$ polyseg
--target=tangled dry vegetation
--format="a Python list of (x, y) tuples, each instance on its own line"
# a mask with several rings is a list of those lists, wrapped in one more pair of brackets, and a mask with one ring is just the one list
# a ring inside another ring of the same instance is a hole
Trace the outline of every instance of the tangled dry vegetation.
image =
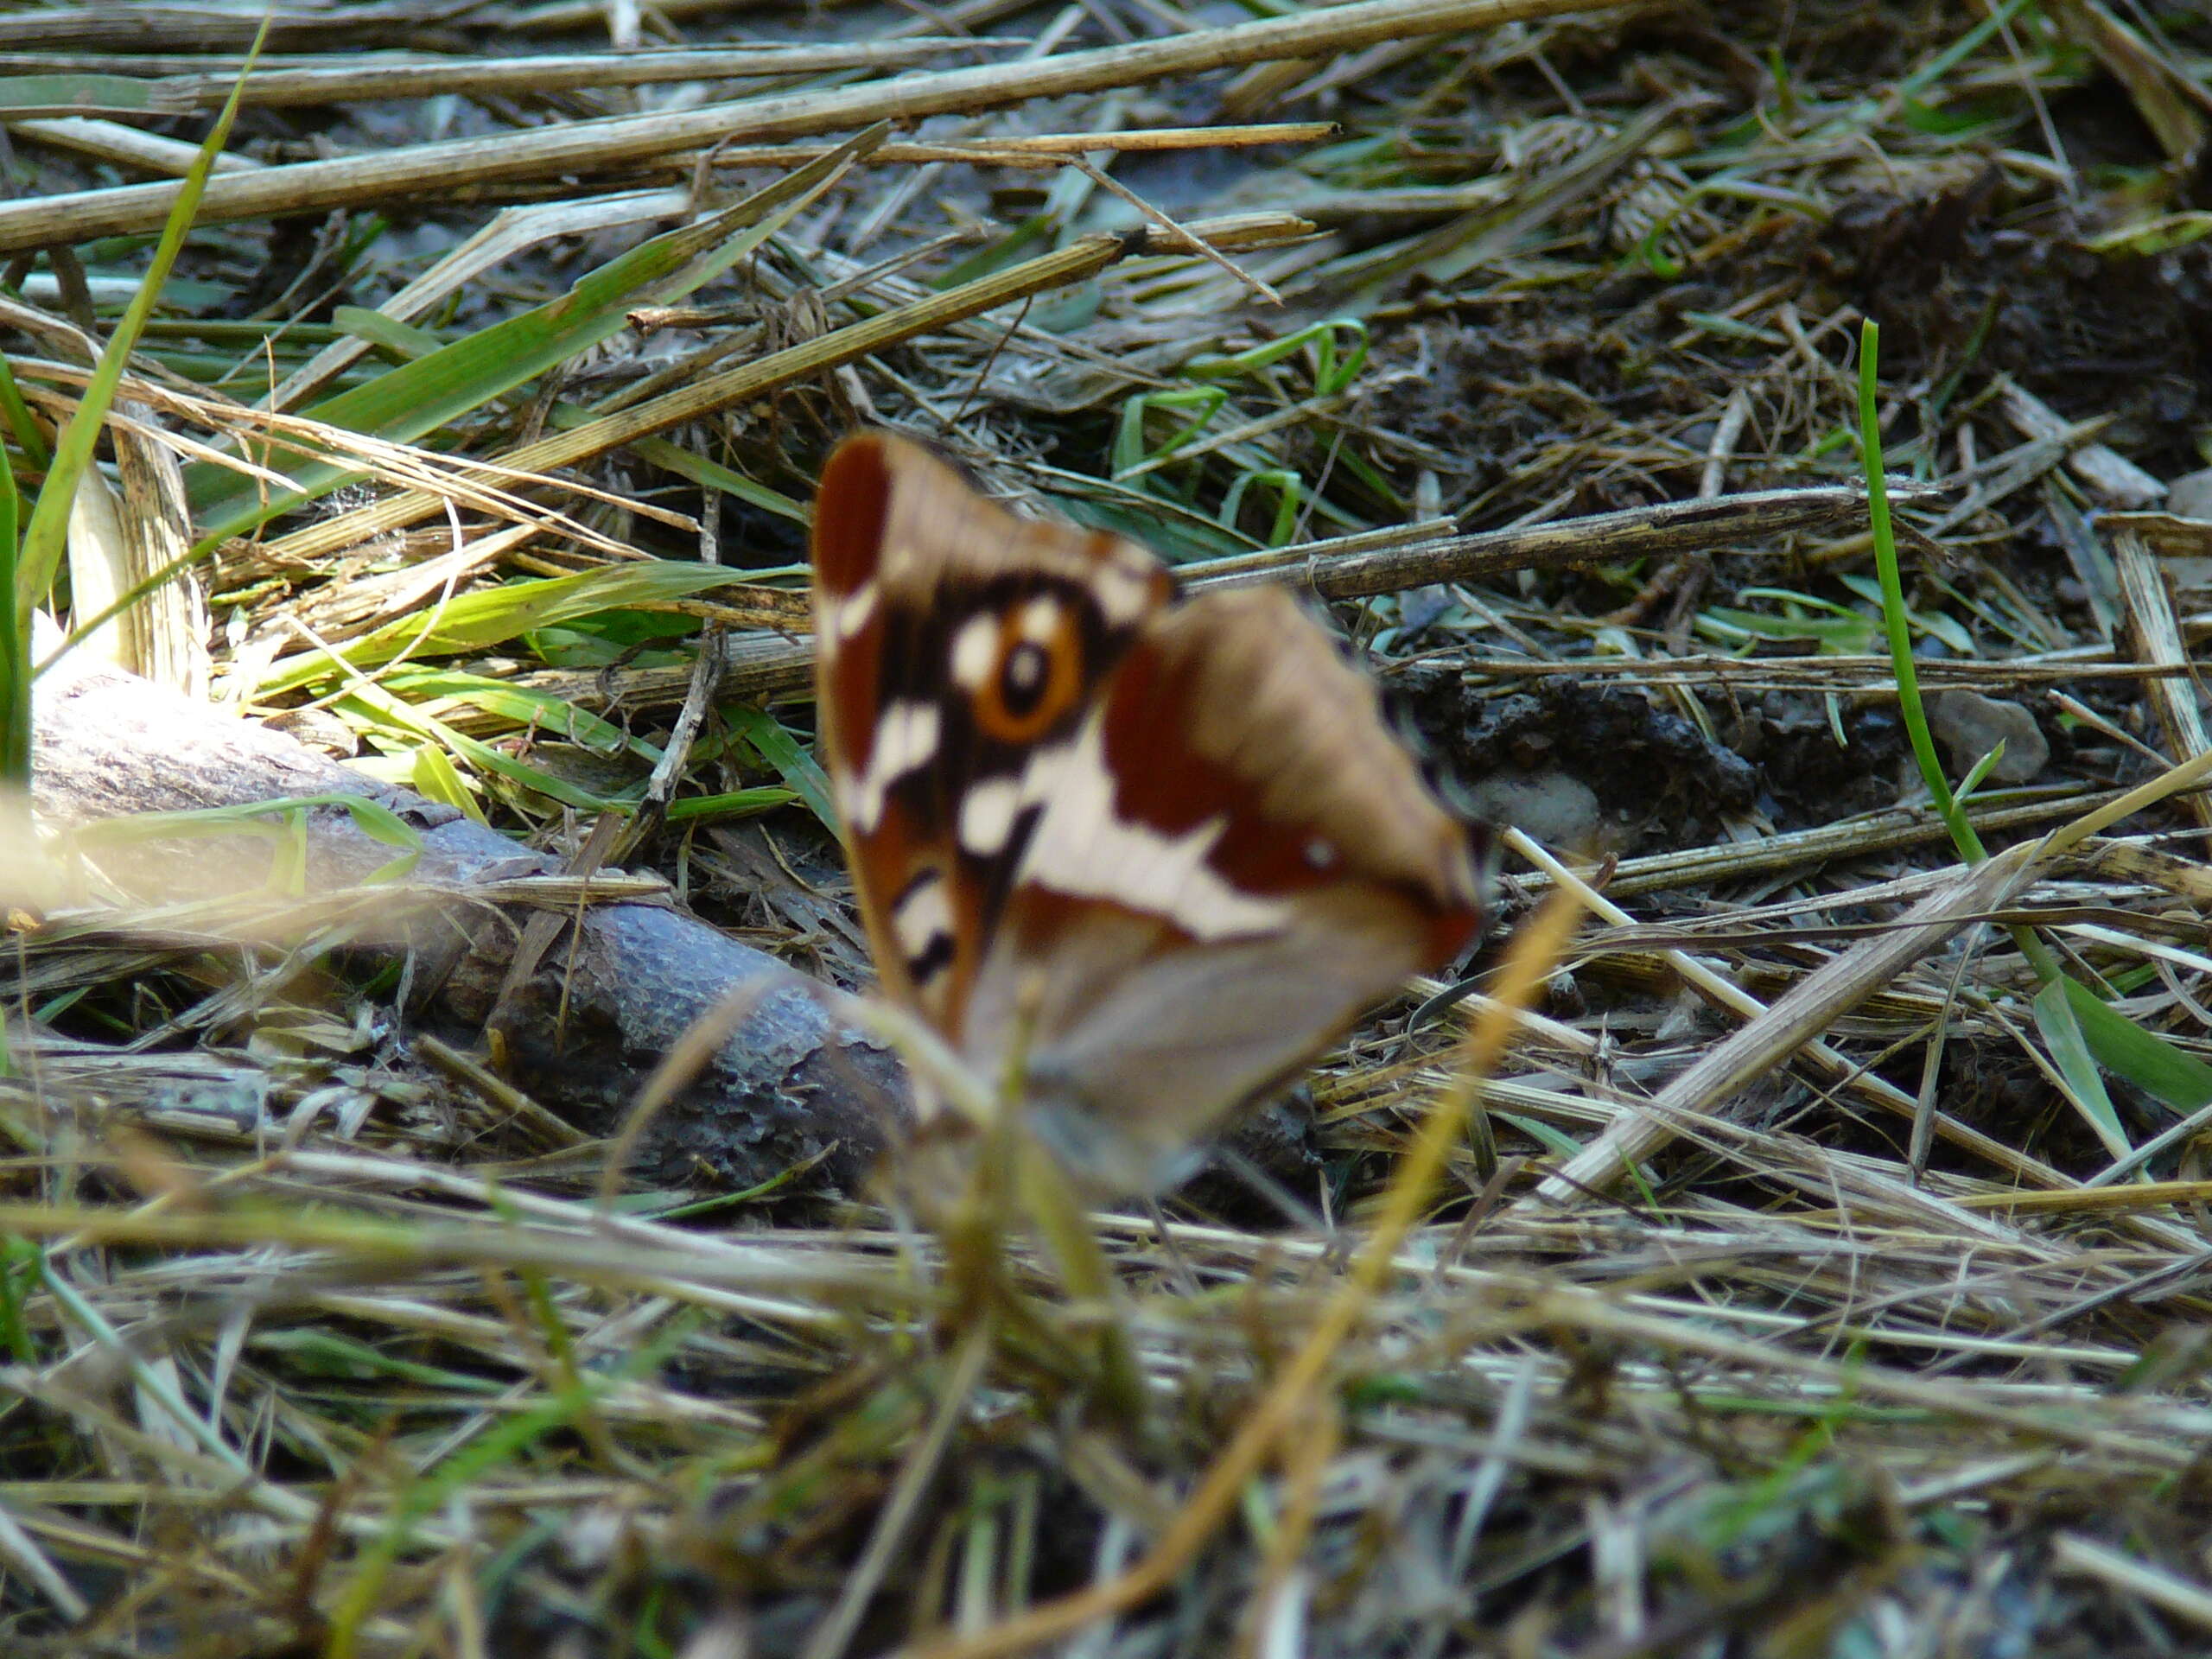
[[(79, 505), (65, 590), (78, 625), (160, 575), (110, 648), (171, 686), (267, 724), (245, 773), (194, 759), (232, 721), (114, 713), (68, 724), (49, 677), (39, 806), (67, 883), (11, 917), (0, 1301), (0, 1647), (11, 1655), (1637, 1655), (2007, 1656), (2203, 1651), (2212, 1637), (2208, 1126), (2212, 1126), (2211, 752), (2192, 655), (2212, 633), (2212, 26), (2173, 0), (1796, 0), (1793, 5), (1395, 0), (1286, 14), (1155, 0), (807, 11), (394, 0), (283, 10), (109, 420), (112, 512)], [(1319, 594), (1478, 808), (1511, 822), (1499, 925), (1465, 976), (1389, 1009), (1240, 1147), (1274, 1183), (1216, 1174), (1154, 1215), (1098, 1217), (1096, 1255), (973, 1209), (925, 1237), (872, 1201), (866, 1134), (750, 1127), (844, 1088), (836, 1068), (655, 1141), (625, 1110), (666, 1041), (585, 1008), (586, 956), (693, 913), (835, 985), (868, 977), (810, 750), (801, 525), (829, 442), (867, 419), (948, 446), (1000, 492), (1144, 536), (1196, 581), (1296, 580)], [(98, 3), (13, 9), (1, 35), (11, 153), (1, 217), (10, 458), (29, 505), (259, 16)], [(1452, 1088), (1541, 893), (1566, 885), (1592, 910), (1542, 979), (1460, 1136)], [(1883, 325), (1876, 408), (1904, 573), (1886, 607), (1859, 482), (1859, 319)], [(373, 801), (86, 831), (95, 810), (308, 797), (371, 777)], [(417, 918), (445, 915), (494, 960), (474, 1004), (446, 997)], [(1965, 802), (1946, 823), (1916, 761), (1929, 742)], [(1900, 712), (1890, 626), (1915, 653), (1924, 709)]]

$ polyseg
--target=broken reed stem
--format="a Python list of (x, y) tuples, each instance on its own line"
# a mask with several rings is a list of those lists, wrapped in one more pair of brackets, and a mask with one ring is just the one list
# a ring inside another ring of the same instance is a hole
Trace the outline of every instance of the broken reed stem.
[(2037, 851), (2038, 861), (2060, 855), (2123, 819), (2184, 791), (2212, 783), (2212, 753), (2204, 753), (2174, 766), (2167, 772), (2051, 832)]
[[(1107, 133), (1053, 133), (964, 141), (903, 142), (883, 144), (866, 161), (872, 165), (942, 162), (1027, 168), (1058, 167), (1086, 154), (1234, 148), (1323, 142), (1342, 132), (1340, 123), (1319, 121), (1261, 124), (1233, 126), (1138, 129)], [(748, 168), (799, 166), (828, 152), (830, 146), (816, 143), (737, 148), (729, 146), (670, 156), (671, 166), (689, 168), (702, 162), (719, 171)]]
[[(1916, 1101), (1882, 1078), (1853, 1064), (1820, 1037), (1825, 1027), (2009, 894), (2033, 865), (2033, 855), (2015, 846), (1913, 906), (1892, 932), (1869, 939), (1832, 958), (1769, 1005), (1762, 1003), (1682, 950), (1668, 950), (1665, 958), (1708, 1001), (1748, 1022), (1675, 1078), (1642, 1110), (1620, 1117), (1512, 1209), (1525, 1214), (1580, 1205), (1678, 1136), (1672, 1115), (1709, 1116), (1753, 1078), (1802, 1054), (1821, 1072), (1908, 1117), (1916, 1114)], [(2034, 1174), (2025, 1156), (1947, 1118), (1938, 1121), (1939, 1132), (1996, 1162), (2018, 1178)], [(1521, 831), (1508, 830), (1506, 843), (1567, 887), (1583, 884)], [(1601, 894), (1586, 893), (1591, 907), (1617, 926), (1631, 919)]]
[[(501, 469), (540, 473), (575, 465), (627, 443), (871, 354), (909, 339), (938, 331), (1002, 305), (1084, 280), (1128, 256), (1156, 251), (1151, 239), (1096, 232), (1066, 247), (939, 294), (931, 296), (677, 389), (566, 432), (556, 433), (493, 458)], [(283, 559), (311, 560), (431, 516), (443, 508), (442, 497), (410, 491), (272, 542), (270, 556)], [(1258, 214), (1195, 223), (1187, 229), (1218, 247), (1265, 246), (1306, 234), (1311, 226), (1290, 214)]]
[(1242, 1491), (1284, 1433), (1313, 1409), (1313, 1397), (1342, 1345), (1366, 1313), (1396, 1264), (1398, 1249), (1426, 1207), (1462, 1128), (1478, 1080), (1496, 1068), (1519, 1016), (1561, 955), (1581, 907), (1573, 894), (1564, 891), (1550, 899), (1517, 931), (1489, 1004), (1470, 1033), (1451, 1080), (1433, 1103), (1386, 1193), (1369, 1237), (1305, 1342), (1254, 1408), (1146, 1557), (1119, 1578), (1039, 1607), (970, 1637), (929, 1641), (906, 1651), (908, 1659), (997, 1659), (1065, 1637), (1096, 1619), (1126, 1611), (1166, 1589), (1230, 1513)]
[[(245, 101), (254, 107), (464, 95), (540, 95), (573, 90), (859, 70), (899, 69), (951, 53), (1022, 45), (1020, 40), (932, 36), (903, 41), (791, 47), (743, 45), (706, 48), (345, 65), (296, 64), (257, 70)], [(150, 96), (161, 113), (218, 106), (229, 83), (220, 73), (164, 75), (151, 84)]]
[[(200, 224), (298, 215), (432, 189), (442, 199), (481, 185), (595, 172), (663, 160), (671, 153), (734, 139), (790, 139), (864, 126), (881, 119), (906, 121), (1151, 82), (1255, 62), (1325, 56), (1388, 41), (1495, 28), (1508, 22), (1601, 9), (1614, 0), (1367, 0), (1291, 16), (1024, 61), (905, 76), (849, 87), (728, 102), (688, 111), (663, 111), (230, 175), (212, 180), (198, 216)], [(155, 230), (163, 222), (179, 187), (160, 182), (0, 202), (0, 252)]]
[(1519, 571), (1669, 557), (1728, 543), (1823, 530), (1865, 512), (1866, 493), (1850, 486), (1759, 492), (1665, 503), (1539, 524), (1442, 537), (1407, 545), (1326, 557), (1326, 546), (1277, 549), (1192, 563), (1180, 572), (1193, 587), (1238, 587), (1300, 576), (1314, 593), (1329, 599), (1358, 598), (1439, 582), (1481, 580)]
[[(1440, 582), (1478, 580), (1523, 569), (1668, 556), (1723, 541), (1746, 541), (1820, 528), (1864, 512), (1864, 492), (1839, 486), (1757, 493), (1632, 509), (1529, 527), (1433, 538), (1375, 552), (1370, 537), (1339, 538), (1370, 544), (1338, 554), (1325, 542), (1180, 566), (1179, 577), (1193, 589), (1297, 580), (1324, 599), (1357, 598)], [(812, 641), (777, 639), (751, 642), (731, 656), (725, 686), (733, 696), (752, 698), (804, 690), (811, 683)], [(416, 498), (403, 497), (301, 531), (271, 544), (271, 556), (295, 558), (322, 554), (421, 517), (395, 522), (383, 518), (384, 509)], [(688, 684), (688, 670), (632, 670), (616, 677), (624, 706), (640, 709), (680, 700)], [(1752, 665), (1688, 659), (1691, 670), (1745, 685)], [(1580, 659), (1573, 665), (1514, 661), (1497, 671), (1541, 673), (1574, 667), (1605, 673), (1610, 664)], [(601, 677), (587, 675), (568, 696), (589, 706)], [(1191, 228), (1208, 233), (1216, 247), (1240, 245), (1201, 223)], [(1886, 669), (1886, 659), (1846, 662), (1845, 669)], [(1635, 665), (1662, 676), (1682, 664), (1651, 662)], [(503, 459), (512, 467), (528, 458), (519, 451)]]
[[(2181, 632), (2162, 568), (2139, 529), (2124, 524), (2112, 531), (2110, 550), (2120, 587), (2126, 631), (2138, 659), (2182, 669), (2191, 668), (2191, 658)], [(2143, 690), (2173, 760), (2183, 764), (2212, 751), (2212, 741), (2200, 711), (2195, 679), (2177, 677), (2150, 681)], [(2187, 804), (2200, 823), (2212, 827), (2212, 798), (2200, 796)]]

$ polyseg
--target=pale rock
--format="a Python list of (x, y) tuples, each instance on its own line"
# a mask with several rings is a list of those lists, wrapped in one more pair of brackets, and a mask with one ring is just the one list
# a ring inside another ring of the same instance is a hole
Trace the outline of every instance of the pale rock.
[(2031, 711), (2017, 702), (1992, 698), (1969, 690), (1948, 690), (1930, 694), (1925, 700), (1930, 730), (1945, 751), (1955, 777), (1961, 775), (2002, 741), (2005, 751), (1988, 776), (1987, 782), (2006, 785), (2025, 784), (2038, 776), (2049, 761), (2049, 745)]
[(1581, 781), (1560, 771), (1496, 772), (1465, 791), (1459, 801), (1472, 818), (1519, 829), (1546, 847), (1568, 852), (1594, 850), (1599, 846), (1604, 819), (1601, 805), (1594, 791)]

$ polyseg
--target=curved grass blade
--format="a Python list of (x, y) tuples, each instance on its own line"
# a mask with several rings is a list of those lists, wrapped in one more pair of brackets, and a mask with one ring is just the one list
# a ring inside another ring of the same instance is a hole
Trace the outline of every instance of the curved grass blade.
[(2087, 1043), (2067, 990), (2072, 982), (2063, 977), (2045, 984), (2033, 999), (2032, 1007), (2037, 1027), (2050, 1058), (2065, 1081), (2075, 1103), (2094, 1128), (2113, 1158), (2125, 1158), (2133, 1147), (2118, 1117)]
[[(2056, 954), (2031, 927), (2007, 930), (2043, 982), (2033, 1005), (2038, 1029), (2075, 1102), (2117, 1158), (2131, 1148), (2096, 1069), (2101, 1065), (2171, 1108), (2185, 1112), (2212, 1103), (2212, 1068), (2112, 1008), (2064, 972)], [(1944, 777), (1917, 690), (1893, 534), (1891, 531), (1876, 410), (1878, 325), (1864, 321), (1859, 395), (1862, 443), (1876, 559), (1904, 718), (1924, 778), (1965, 861), (1977, 863), (1986, 854)], [(1967, 783), (1978, 783), (1981, 767)]]
[(370, 885), (399, 880), (412, 871), (423, 849), (419, 832), (372, 798), (343, 792), (331, 792), (202, 809), (137, 814), (83, 824), (71, 832), (79, 845), (255, 834), (277, 840), (281, 879), (271, 883), (284, 891), (297, 891), (302, 865), (284, 842), (303, 841), (305, 811), (316, 807), (336, 807), (346, 811), (355, 828), (374, 841), (400, 849), (402, 855), (364, 879)]
[(2187, 1113), (2212, 1103), (2212, 1066), (2144, 1028), (2101, 1000), (2087, 987), (2069, 978), (2065, 982), (2068, 1000), (2091, 1056), (2101, 1065), (2177, 1112)]
[(779, 773), (789, 788), (805, 803), (821, 823), (834, 832), (837, 823), (825, 774), (815, 759), (799, 746), (790, 732), (766, 711), (748, 705), (732, 705), (724, 714), (732, 728)]
[(334, 671), (332, 657), (356, 669), (372, 667), (413, 653), (445, 654), (484, 649), (536, 630), (639, 604), (681, 599), (746, 579), (748, 574), (723, 567), (684, 561), (644, 561), (607, 566), (567, 576), (521, 582), (454, 596), (425, 618), (405, 617), (331, 650), (285, 659), (257, 689), (257, 696), (270, 696), (329, 677)]
[[(671, 303), (719, 275), (788, 223), (882, 140), (889, 127), (880, 124), (720, 213), (649, 240), (582, 277), (562, 297), (442, 346), (372, 381), (301, 411), (315, 420), (397, 442), (417, 440), (622, 331), (639, 303)], [(191, 480), (193, 505), (204, 515), (202, 545), (210, 545), (365, 475), (357, 465), (338, 461), (310, 461), (289, 469), (300, 491), (264, 501), (257, 480), (211, 466), (197, 469)]]
[(43, 601), (60, 565), (78, 483), (92, 460), (124, 371), (182, 246), (216, 160), (226, 143), (243, 93), (268, 31), (270, 17), (264, 16), (236, 82), (181, 185), (143, 282), (108, 340), (74, 411), (61, 431), (18, 550), (11, 536), (8, 546), (13, 556), (11, 613), (3, 618), (11, 638), (0, 664), (7, 677), (0, 695), (6, 706), (6, 741), (0, 751), (0, 778), (27, 783), (29, 766), (29, 631), (31, 613)]

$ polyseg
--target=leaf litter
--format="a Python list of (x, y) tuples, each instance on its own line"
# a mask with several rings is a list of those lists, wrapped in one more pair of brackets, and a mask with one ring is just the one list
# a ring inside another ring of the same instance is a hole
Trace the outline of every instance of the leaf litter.
[[(0, 1477), (7, 1649), (28, 1653), (1989, 1655), (2190, 1650), (2212, 1624), (2205, 1476), (2212, 969), (2200, 662), (2212, 628), (2212, 228), (2203, 157), (2212, 32), (2189, 10), (2106, 0), (1661, 8), (1363, 6), (1270, 18), (1267, 49), (1236, 45), (1242, 15), (1161, 3), (1036, 10), (976, 0), (928, 13), (645, 11), (650, 54), (591, 49), (602, 9), (411, 4), (284, 13), (209, 200), (124, 374), (118, 415), (184, 461), (217, 698), (564, 855), (673, 764), (666, 811), (622, 862), (668, 876), (692, 909), (841, 986), (868, 978), (810, 759), (800, 524), (817, 461), (848, 424), (881, 420), (945, 445), (1000, 492), (1154, 543), (1195, 580), (1307, 582), (1459, 787), (1515, 804), (1493, 937), (1455, 982), (1414, 987), (1237, 1143), (1240, 1160), (1148, 1214), (1095, 1217), (1093, 1261), (995, 1212), (930, 1234), (817, 1163), (738, 1191), (705, 1168), (625, 1174), (617, 1123), (569, 1124), (408, 1016), (408, 965), (356, 950), (377, 899), (287, 895), (295, 808), (267, 815), (265, 893), (152, 903), (101, 868), (176, 824), (80, 846), (76, 893), (15, 916), (0, 1328), (12, 1446)], [(0, 22), (9, 73), (80, 78), (16, 99), (9, 280), (10, 458), (34, 480), (162, 225), (163, 152), (245, 45), (226, 16), (154, 10), (119, 35), (97, 9), (48, 7)], [(1763, 527), (1731, 503), (1755, 490), (1858, 496), (1859, 319), (1884, 327), (1876, 410), (1904, 580), (1889, 618), (1863, 504)], [(1562, 887), (1592, 913), (1532, 978), (1534, 1010), (1465, 1100), (1462, 1031), (1497, 1019), (1508, 942)], [(734, 264), (635, 288), (647, 238), (812, 166), (817, 194), (767, 199)], [(663, 50), (881, 46), (830, 63), (761, 54), (764, 80), (661, 80)], [(1914, 762), (1925, 734), (1957, 786), (2000, 738), (2006, 752), (1959, 809), (1992, 855), (1967, 865)], [(1906, 635), (1934, 733), (1900, 713), (1889, 622)], [(1704, 530), (1655, 552), (1649, 516), (1704, 499)], [(365, 480), (272, 514), (315, 471)], [(518, 86), (516, 60), (560, 54), (559, 79)], [(880, 117), (872, 153), (822, 159)]]

